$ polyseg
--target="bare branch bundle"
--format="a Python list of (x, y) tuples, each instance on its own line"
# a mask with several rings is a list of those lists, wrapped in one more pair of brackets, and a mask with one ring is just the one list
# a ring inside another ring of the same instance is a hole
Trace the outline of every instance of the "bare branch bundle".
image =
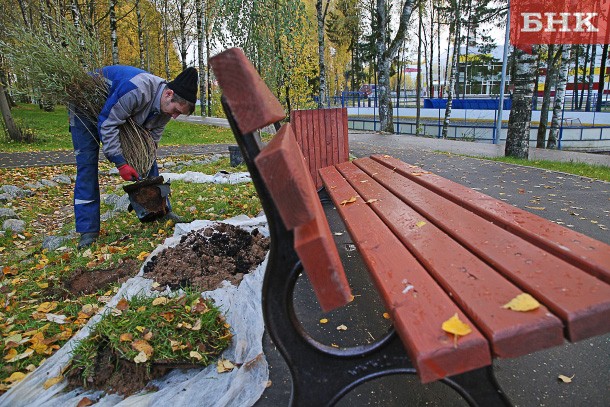
[[(24, 80), (16, 82), (22, 85), (16, 91), (30, 95), (35, 98), (41, 97), (61, 103), (95, 124), (108, 96), (108, 86), (102, 75), (94, 69), (104, 66), (99, 41), (89, 33), (81, 30), (73, 25), (70, 21), (65, 20), (62, 24), (53, 28), (57, 38), (51, 38), (48, 33), (39, 28), (30, 29), (20, 25), (5, 28), (8, 34), (5, 41), (0, 41), (0, 51), (10, 62), (14, 72)], [(134, 121), (130, 119), (119, 129), (119, 137), (124, 158), (139, 174), (147, 175), (156, 157), (156, 146), (149, 133)], [(32, 88), (23, 85), (31, 82)]]

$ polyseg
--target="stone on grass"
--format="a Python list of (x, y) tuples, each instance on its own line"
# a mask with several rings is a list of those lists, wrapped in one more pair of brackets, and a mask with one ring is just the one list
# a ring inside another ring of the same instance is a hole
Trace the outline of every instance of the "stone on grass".
[(53, 251), (61, 247), (66, 240), (70, 239), (70, 237), (68, 236), (45, 236), (42, 243), (42, 248), (51, 251)]
[(29, 196), (33, 195), (33, 191), (25, 190), (16, 186), (10, 185), (5, 185), (0, 188), (4, 194), (8, 195), (10, 200), (19, 197)]
[(119, 212), (127, 212), (130, 203), (128, 194), (125, 194), (119, 198), (115, 204), (114, 211)]
[(14, 210), (9, 208), (0, 208), (0, 219), (10, 218), (17, 219), (18, 217)]
[(101, 196), (101, 198), (104, 203), (108, 205), (116, 205), (116, 204), (119, 200), (121, 198), (119, 195), (115, 194), (106, 194)]
[(8, 219), (3, 222), (2, 229), (9, 231), (11, 231), (17, 233), (22, 233), (25, 229), (25, 221), (17, 219)]
[(62, 174), (63, 175), (58, 175), (52, 178), (53, 181), (62, 184), (68, 184), (68, 185), (72, 183), (72, 181), (70, 177)]
[(57, 187), (59, 184), (56, 182), (51, 180), (43, 179), (40, 181), (44, 186), (49, 187)]

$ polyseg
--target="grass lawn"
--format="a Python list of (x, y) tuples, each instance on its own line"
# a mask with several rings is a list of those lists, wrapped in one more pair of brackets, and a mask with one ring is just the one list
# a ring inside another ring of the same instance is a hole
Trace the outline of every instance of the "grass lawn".
[[(42, 151), (66, 149), (73, 149), (69, 127), (68, 112), (64, 106), (58, 105), (54, 112), (45, 112), (36, 105), (26, 104), (21, 104), (17, 107), (12, 109), (13, 117), (20, 128), (30, 130), (35, 136), (34, 142), (29, 144), (13, 142), (4, 135), (0, 135), (0, 151), (6, 152), (25, 151)], [(229, 128), (223, 128), (194, 123), (173, 121), (172, 119), (165, 129), (160, 145), (226, 144), (236, 142)]]

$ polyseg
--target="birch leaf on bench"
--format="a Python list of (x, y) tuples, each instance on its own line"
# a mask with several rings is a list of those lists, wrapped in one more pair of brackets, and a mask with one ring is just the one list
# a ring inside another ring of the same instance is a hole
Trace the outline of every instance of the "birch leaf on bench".
[(508, 309), (515, 311), (525, 312), (534, 310), (540, 307), (540, 303), (536, 299), (530, 295), (526, 293), (522, 293), (517, 296), (502, 307)]
[(469, 325), (460, 320), (457, 313), (449, 319), (443, 322), (442, 327), (444, 331), (457, 336), (464, 336), (473, 332)]
[(341, 203), (342, 206), (348, 205), (347, 204), (355, 202), (357, 199), (357, 197), (353, 196), (346, 200), (343, 200)]

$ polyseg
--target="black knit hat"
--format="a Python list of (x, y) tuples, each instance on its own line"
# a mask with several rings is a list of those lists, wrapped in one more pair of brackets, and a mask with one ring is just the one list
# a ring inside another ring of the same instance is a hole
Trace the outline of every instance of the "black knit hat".
[(173, 90), (177, 95), (188, 101), (192, 103), (196, 103), (197, 98), (198, 84), (198, 74), (197, 70), (193, 67), (189, 67), (182, 72), (172, 81), (167, 84), (168, 88)]

